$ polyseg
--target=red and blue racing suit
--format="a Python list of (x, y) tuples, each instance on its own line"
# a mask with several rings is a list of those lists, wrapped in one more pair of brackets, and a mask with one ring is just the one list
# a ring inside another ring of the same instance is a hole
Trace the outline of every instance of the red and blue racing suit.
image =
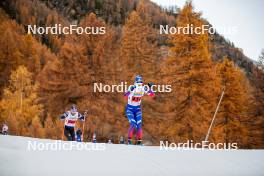
[(146, 90), (142, 83), (135, 83), (135, 85), (130, 87), (128, 91), (124, 94), (128, 99), (128, 103), (126, 107), (126, 115), (129, 121), (130, 125), (130, 127), (128, 133), (128, 141), (130, 142), (133, 136), (134, 130), (136, 130), (136, 137), (137, 141), (141, 141), (142, 139), (142, 120), (141, 101), (142, 97), (146, 94), (147, 95), (152, 96), (156, 95), (150, 90)]

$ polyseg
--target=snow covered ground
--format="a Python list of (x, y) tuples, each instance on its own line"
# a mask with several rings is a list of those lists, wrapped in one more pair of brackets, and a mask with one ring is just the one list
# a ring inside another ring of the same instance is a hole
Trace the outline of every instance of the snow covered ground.
[[(227, 151), (219, 150), (179, 150), (171, 151), (160, 150), (159, 147), (141, 146), (134, 146), (111, 144), (105, 144), (105, 149), (96, 151), (79, 150), (63, 151), (30, 151), (28, 147), (28, 141), (34, 142), (44, 144), (51, 143), (56, 141), (44, 139), (38, 139), (14, 136), (4, 136), (0, 135), (0, 176), (56, 176), (60, 175), (67, 176), (81, 176), (83, 175), (98, 176), (174, 176), (178, 175), (182, 176), (186, 175), (205, 176), (209, 175), (220, 176), (264, 176), (264, 150), (232, 150)], [(69, 142), (63, 142), (60, 144), (69, 144)], [(88, 143), (90, 147), (95, 144)]]

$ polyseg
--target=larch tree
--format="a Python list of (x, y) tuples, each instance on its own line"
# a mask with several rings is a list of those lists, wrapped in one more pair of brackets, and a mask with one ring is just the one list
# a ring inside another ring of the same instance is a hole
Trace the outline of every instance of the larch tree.
[[(10, 85), (4, 89), (4, 93), (3, 98), (0, 103), (1, 112), (1, 117), (2, 121), (6, 121), (9, 125), (11, 134), (18, 135), (22, 135), (31, 136), (31, 127), (37, 127), (35, 126), (41, 127), (41, 124), (39, 122), (39, 118), (42, 112), (42, 105), (37, 103), (38, 97), (37, 93), (38, 89), (38, 84), (34, 84), (32, 80), (32, 74), (27, 71), (26, 67), (22, 66), (18, 66), (17, 70), (13, 71), (10, 77)], [(33, 133), (36, 138), (38, 135), (42, 136), (42, 134)]]
[(61, 114), (66, 106), (72, 103), (77, 103), (77, 99), (78, 100), (84, 97), (87, 93), (91, 92), (90, 87), (91, 81), (93, 80), (90, 73), (90, 70), (87, 65), (87, 58), (84, 54), (84, 49), (80, 45), (66, 42), (62, 47), (60, 52), (57, 58), (50, 62), (45, 65), (45, 66), (38, 76), (37, 80), (40, 82), (41, 99), (46, 103), (44, 104), (49, 113), (57, 116), (59, 111)]
[(37, 41), (30, 35), (23, 35), (23, 27), (18, 25), (13, 21), (8, 18), (5, 22), (0, 22), (0, 90), (1, 88), (0, 94), (2, 93), (2, 89), (5, 84), (7, 84), (11, 71), (16, 69), (19, 65), (23, 65), (27, 67), (28, 71), (33, 72), (31, 73), (37, 74), (40, 70), (41, 65), (40, 64), (40, 56), (41, 52), (37, 53), (40, 45), (36, 45)]
[(151, 78), (155, 78), (155, 71), (157, 71), (155, 66), (159, 64), (154, 62), (157, 61), (158, 51), (155, 41), (153, 39), (153, 33), (149, 25), (141, 19), (137, 12), (133, 11), (130, 15), (128, 19), (123, 28), (121, 40), (121, 45), (119, 62), (121, 63), (120, 71), (125, 79), (130, 78), (138, 74), (143, 75), (143, 77)]
[[(208, 43), (209, 43), (207, 32), (201, 33), (194, 33), (190, 27), (187, 34), (180, 31), (176, 34), (171, 34), (170, 41), (173, 46), (170, 48), (170, 52), (165, 64), (164, 73), (164, 77), (168, 84), (172, 85), (173, 92), (170, 95), (171, 102), (169, 111), (173, 114), (171, 119), (173, 124), (168, 130), (168, 134), (175, 137), (178, 141), (184, 141), (188, 140), (201, 141), (205, 136), (212, 116), (212, 112), (215, 108), (216, 100), (220, 87), (220, 83), (213, 65), (209, 51)], [(191, 2), (187, 2), (177, 17), (177, 25), (178, 29), (188, 26), (193, 26), (193, 28), (201, 28), (204, 22), (201, 18), (201, 14), (194, 12), (193, 6)]]
[(45, 131), (42, 125), (38, 116), (35, 116), (32, 120), (31, 124), (29, 128), (30, 132), (29, 130), (29, 134), (31, 137), (40, 138), (44, 138), (45, 136)]
[(61, 139), (62, 133), (63, 135), (64, 125), (64, 121), (61, 121), (60, 119), (52, 117), (50, 114), (47, 114), (47, 116), (44, 123), (45, 138), (52, 139)]
[(224, 86), (225, 93), (223, 98), (216, 118), (216, 122), (214, 127), (212, 131), (212, 140), (215, 142), (220, 142), (228, 144), (229, 143), (238, 143), (240, 147), (247, 142), (248, 130), (245, 124), (250, 120), (250, 116), (249, 111), (250, 110), (252, 97), (251, 96), (250, 88), (246, 80), (245, 76), (239, 68), (235, 66), (233, 62), (225, 58), (223, 62), (218, 64), (217, 67), (218, 72), (221, 77), (223, 88)]
[(9, 77), (12, 69), (15, 69), (22, 59), (22, 55), (19, 49), (19, 46), (17, 41), (20, 40), (20, 36), (15, 32), (12, 31), (12, 26), (15, 30), (18, 26), (13, 22), (5, 21), (7, 22), (0, 23), (0, 88), (2, 88), (6, 84)]
[(54, 138), (55, 130), (55, 125), (54, 125), (52, 117), (48, 114), (45, 120), (44, 124), (45, 134), (45, 138), (51, 139), (57, 139), (55, 138)]
[(39, 56), (37, 52), (38, 46), (36, 45), (36, 41), (31, 34), (28, 34), (23, 36), (23, 46), (21, 46), (21, 48), (23, 56), (23, 65), (26, 66), (29, 71), (36, 74), (37, 73), (39, 73), (41, 69), (41, 65)]
[[(113, 75), (112, 64), (115, 57), (115, 48), (117, 47), (115, 39), (116, 35), (114, 31), (110, 25), (108, 25), (102, 20), (96, 17), (95, 13), (91, 13), (86, 16), (80, 21), (80, 26), (84, 27), (88, 26), (92, 26), (95, 27), (91, 30), (97, 35), (91, 35), (83, 34), (78, 36), (78, 41), (84, 48), (85, 54), (88, 60), (88, 64), (87, 67), (91, 68), (93, 71), (94, 76), (96, 81), (101, 81), (101, 82), (107, 79), (110, 79)], [(102, 33), (103, 27), (105, 31), (105, 33)]]

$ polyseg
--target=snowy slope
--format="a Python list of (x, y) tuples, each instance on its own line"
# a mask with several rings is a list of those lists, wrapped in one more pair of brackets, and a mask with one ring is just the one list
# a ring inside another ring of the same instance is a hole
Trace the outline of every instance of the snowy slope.
[(52, 142), (52, 140), (47, 140), (13, 136), (4, 136), (0, 135), (0, 175), (3, 176), (53, 176), (63, 175), (80, 176), (84, 175), (99, 176), (145, 176), (149, 175), (158, 176), (194, 175), (235, 176), (259, 176), (264, 175), (264, 150), (235, 150), (229, 151), (217, 150), (219, 151), (206, 150), (202, 151), (198, 150), (189, 150), (161, 151), (159, 147), (139, 146), (134, 146), (107, 144), (105, 150), (97, 151), (80, 151), (76, 150), (70, 151), (28, 151), (28, 141), (34, 141), (44, 143)]

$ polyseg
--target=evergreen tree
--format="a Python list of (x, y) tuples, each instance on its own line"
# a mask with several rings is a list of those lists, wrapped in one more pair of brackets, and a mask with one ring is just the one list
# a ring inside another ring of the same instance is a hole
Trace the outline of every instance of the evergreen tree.
[[(114, 31), (110, 25), (106, 25), (104, 21), (100, 19), (98, 19), (94, 13), (90, 13), (81, 20), (80, 25), (80, 26), (84, 27), (88, 26), (92, 26), (95, 27), (91, 30), (94, 32), (98, 34), (96, 35), (89, 35), (85, 34), (78, 36), (78, 42), (84, 47), (84, 51), (86, 58), (87, 56), (88, 61), (87, 68), (88, 66), (93, 72), (96, 82), (102, 82), (113, 77), (113, 72), (112, 67), (113, 61), (115, 57), (115, 53), (117, 45), (116, 46), (115, 35), (116, 35)], [(102, 27), (104, 27), (105, 33), (103, 34), (99, 34), (101, 31)]]
[(50, 113), (55, 115), (59, 115), (58, 113), (68, 105), (72, 103), (77, 103), (77, 100), (81, 99), (91, 91), (89, 87), (93, 79), (90, 70), (87, 66), (87, 57), (85, 57), (83, 48), (79, 45), (66, 42), (62, 48), (58, 57), (58, 58), (53, 61), (46, 64), (44, 68), (41, 72), (38, 77), (38, 81), (40, 82), (40, 90), (42, 93), (41, 97), (44, 102), (46, 102), (45, 106)]
[(23, 56), (23, 65), (26, 66), (29, 71), (33, 73), (39, 73), (41, 68), (40, 59), (37, 52), (38, 46), (36, 46), (36, 41), (31, 34), (26, 34), (28, 35), (23, 36), (22, 42), (23, 40), (23, 45), (21, 47), (22, 52)]
[[(170, 41), (173, 45), (170, 49), (170, 54), (166, 61), (166, 66), (164, 69), (164, 76), (168, 84), (173, 85), (173, 91), (171, 94), (170, 99), (172, 99), (170, 112), (173, 112), (173, 125), (167, 130), (170, 135), (178, 136), (177, 139), (186, 141), (186, 140), (191, 139), (196, 141), (200, 141), (204, 138), (212, 116), (212, 112), (214, 109), (218, 91), (220, 87), (219, 80), (216, 74), (212, 63), (208, 45), (208, 33), (203, 33), (199, 34), (193, 33), (189, 30), (189, 34), (185, 34), (181, 32), (171, 35)], [(193, 25), (193, 27), (201, 27), (204, 23), (200, 16), (202, 14), (194, 12), (191, 2), (187, 2), (177, 17), (177, 28), (184, 27), (188, 25)]]
[(55, 131), (54, 123), (53, 122), (52, 117), (48, 114), (44, 124), (45, 132), (45, 138), (52, 139), (57, 139), (55, 138), (54, 138), (54, 134), (56, 134)]
[[(37, 94), (38, 86), (32, 82), (32, 74), (27, 71), (26, 67), (20, 65), (16, 70), (12, 72), (10, 79), (10, 85), (4, 89), (4, 93), (3, 98), (0, 103), (1, 113), (1, 119), (8, 122), (10, 129), (11, 134), (20, 135), (24, 135), (31, 136), (30, 125), (35, 126), (41, 127), (41, 124), (37, 124), (39, 121), (39, 117), (42, 111), (42, 105), (38, 104), (37, 100), (38, 98)], [(35, 138), (39, 134), (41, 138), (41, 134), (34, 133)], [(32, 122), (35, 118), (34, 123)]]
[(252, 101), (251, 95), (250, 88), (246, 80), (244, 74), (240, 70), (240, 69), (235, 66), (233, 62), (225, 58), (224, 61), (217, 66), (218, 72), (220, 74), (225, 93), (223, 98), (216, 118), (216, 122), (215, 126), (213, 130), (213, 140), (216, 142), (234, 143), (234, 142), (238, 143), (240, 147), (244, 144), (245, 145), (247, 141), (248, 134), (248, 130), (246, 124), (250, 119), (250, 114), (248, 113), (251, 107)]
[[(22, 59), (22, 55), (20, 51), (19, 50), (19, 46), (17, 42), (20, 38), (17, 33), (12, 31), (10, 28), (14, 27), (15, 28), (18, 26), (13, 22), (11, 23), (7, 21), (0, 25), (0, 88), (2, 88), (6, 84), (11, 72), (11, 70), (15, 69)], [(0, 94), (1, 96), (1, 91)]]
[(38, 116), (35, 116), (32, 120), (31, 124), (29, 128), (30, 128), (29, 134), (31, 137), (42, 138), (45, 136), (45, 131), (42, 125)]
[(157, 61), (158, 55), (158, 50), (155, 42), (153, 39), (153, 33), (147, 23), (143, 21), (140, 17), (137, 12), (133, 11), (130, 15), (126, 23), (125, 24), (122, 32), (120, 57), (119, 61), (122, 65), (121, 70), (120, 70), (124, 78), (131, 78), (137, 74), (141, 74), (146, 78), (153, 78), (155, 72), (157, 73), (156, 65), (155, 61)]
[(44, 47), (40, 45), (36, 45), (37, 41), (30, 35), (23, 35), (23, 28), (15, 23), (15, 22), (8, 19), (3, 22), (0, 22), (0, 95), (2, 94), (2, 90), (3, 86), (7, 84), (9, 78), (12, 70), (15, 70), (19, 65), (23, 65), (27, 67), (28, 71), (32, 72), (35, 76), (40, 70), (40, 59), (39, 55), (40, 55), (44, 52), (48, 53), (47, 50), (41, 52), (39, 49)]

